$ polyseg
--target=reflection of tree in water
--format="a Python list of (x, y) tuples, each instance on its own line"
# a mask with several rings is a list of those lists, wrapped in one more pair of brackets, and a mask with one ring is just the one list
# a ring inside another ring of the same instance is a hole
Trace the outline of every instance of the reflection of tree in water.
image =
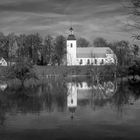
[(53, 111), (52, 104), (52, 99), (53, 101), (51, 93), (51, 89), (49, 85), (42, 85), (40, 88), (42, 94), (43, 92), (44, 96), (41, 97), (45, 100), (45, 104), (44, 104), (46, 109), (48, 112), (52, 112)]
[(67, 94), (66, 96), (67, 90), (67, 89), (63, 81), (62, 80), (58, 80), (56, 81), (52, 81), (47, 84), (38, 86), (33, 88), (22, 88), (12, 89), (8, 88), (2, 93), (0, 93), (0, 123), (3, 124), (7, 112), (14, 115), (14, 114), (21, 113), (25, 114), (28, 113), (35, 113), (39, 114), (41, 110), (42, 111), (44, 110), (50, 112), (57, 108), (58, 111), (64, 111), (66, 108), (66, 102)]
[[(94, 100), (91, 101), (92, 104), (95, 109), (95, 106), (102, 107), (108, 104), (110, 104), (112, 108), (116, 108), (118, 112), (122, 114), (124, 111), (124, 107), (127, 105), (132, 105), (136, 102), (135, 101), (139, 99), (140, 97), (139, 90), (140, 92), (140, 86), (138, 85), (130, 85), (129, 83), (125, 82), (120, 82), (118, 85), (117, 91), (116, 92), (112, 97), (108, 98), (95, 97), (93, 93), (92, 97)], [(98, 91), (97, 94), (99, 93)]]
[[(65, 111), (67, 106), (67, 88), (66, 83), (63, 79), (53, 80), (52, 79), (47, 82), (47, 84), (42, 85), (32, 88), (22, 88), (12, 89), (8, 88), (0, 94), (0, 125), (3, 125), (6, 118), (6, 113), (8, 112), (12, 114), (21, 113), (25, 114), (28, 113), (39, 113), (44, 110), (48, 112), (52, 112), (56, 109), (59, 111)], [(100, 87), (103, 86), (103, 83), (99, 85), (97, 84), (94, 85), (92, 82), (92, 88), (90, 96), (88, 99), (82, 100), (82, 102), (78, 102), (78, 105), (83, 105), (83, 106), (87, 105), (91, 105), (92, 108), (95, 109), (95, 107), (103, 107), (110, 103), (113, 107), (117, 108), (117, 111), (122, 112), (123, 112), (123, 107), (127, 104), (131, 104), (140, 97), (139, 90), (140, 92), (140, 86), (138, 85), (131, 85), (127, 83), (121, 83), (119, 84), (117, 92), (115, 94), (111, 94), (114, 96), (107, 97), (104, 90)], [(81, 84), (82, 86), (82, 81), (78, 82), (74, 81), (74, 84), (78, 85)], [(96, 86), (96, 90), (94, 89), (95, 87), (93, 86)]]
[[(5, 93), (9, 106), (10, 111), (12, 112), (12, 110), (23, 113), (30, 113), (39, 112), (41, 110), (42, 106), (42, 101), (40, 97), (36, 95), (38, 92), (38, 88), (40, 87), (35, 87), (37, 88), (26, 88), (10, 89), (6, 90), (6, 93)], [(31, 96), (32, 93), (36, 94), (34, 95), (36, 96)]]
[(123, 113), (124, 111), (124, 106), (127, 105), (133, 105), (137, 99), (138, 100), (140, 98), (140, 94), (139, 93), (140, 89), (140, 85), (131, 85), (127, 82), (121, 82), (118, 87), (118, 89), (116, 93), (113, 97), (111, 103), (114, 107), (116, 107), (118, 112)]
[(108, 83), (103, 83), (105, 84), (100, 85), (102, 84), (97, 84), (94, 88), (94, 85), (92, 89), (91, 100), (91, 106), (95, 111), (96, 107), (103, 107), (107, 105), (109, 103), (110, 103), (111, 100), (113, 95), (114, 95), (114, 89), (113, 92), (110, 88), (109, 86), (108, 88)]
[(99, 80), (96, 80), (94, 76), (89, 76), (91, 77), (86, 77), (86, 81), (88, 85), (88, 86), (92, 86), (95, 85), (95, 86), (99, 84), (102, 84), (103, 86), (104, 82), (112, 81), (115, 81), (114, 77), (109, 76), (111, 77), (107, 76), (102, 77), (104, 76), (100, 76)]
[(107, 105), (109, 103), (110, 103), (112, 98), (116, 91), (117, 86), (115, 82), (107, 81), (106, 82), (102, 81), (102, 83), (97, 83), (94, 85), (92, 85), (92, 91), (90, 103), (92, 108), (93, 108), (95, 111), (96, 107), (103, 107)]
[(129, 104), (129, 93), (127, 89), (126, 84), (125, 86), (123, 82), (122, 81), (118, 87), (118, 89), (116, 93), (113, 97), (111, 103), (112, 105), (116, 107), (118, 112), (123, 112), (123, 109), (124, 105)]
[(4, 125), (4, 121), (6, 120), (5, 112), (6, 114), (5, 109), (5, 107), (3, 103), (0, 101), (0, 126), (3, 126)]
[[(116, 88), (116, 84), (115, 82), (107, 81), (106, 82), (102, 81), (102, 83), (97, 82), (92, 79), (88, 78), (89, 79), (83, 79), (83, 81), (79, 79), (78, 78), (77, 83), (71, 82), (70, 81), (68, 85), (71, 85), (74, 89), (74, 86), (77, 90), (77, 94), (79, 95), (77, 101), (78, 99), (78, 105), (83, 106), (89, 105), (93, 108), (95, 109), (96, 106), (101, 107), (105, 106), (108, 102), (109, 103), (113, 95), (114, 93), (115, 95), (116, 90), (117, 86)], [(80, 95), (80, 99), (79, 97)]]
[[(112, 82), (113, 83), (115, 87), (114, 89), (113, 87), (111, 91), (110, 89), (112, 86), (112, 84), (108, 84), (112, 81), (108, 82), (106, 78), (106, 81), (98, 82), (98, 83), (92, 79), (88, 78), (86, 82), (87, 82), (88, 87), (91, 87), (92, 89), (92, 91), (87, 90), (84, 92), (88, 92), (89, 95), (90, 93), (90, 97), (80, 101), (78, 101), (78, 103), (81, 107), (82, 106), (90, 105), (94, 110), (98, 107), (102, 107), (101, 108), (109, 104), (111, 105), (111, 108), (116, 108), (118, 113), (119, 111), (120, 113), (124, 111), (124, 106), (127, 105), (133, 105), (136, 100), (139, 99), (140, 95), (139, 93), (140, 89), (140, 86), (136, 85), (130, 85), (129, 83), (125, 82), (120, 82), (119, 84), (115, 81)], [(81, 85), (80, 87), (82, 87), (82, 82), (83, 81), (79, 81), (77, 84)]]
[(132, 95), (133, 93), (134, 99), (134, 100), (138, 100), (140, 97), (140, 83), (134, 84), (128, 83), (128, 90), (129, 90)]
[(4, 95), (4, 92), (0, 91), (0, 126), (3, 126), (4, 124), (5, 119), (6, 121), (6, 113), (9, 109), (8, 110), (9, 106), (9, 102), (8, 104), (7, 99)]
[(48, 82), (46, 91), (48, 92), (48, 90), (51, 96), (52, 100), (52, 102), (55, 104), (52, 106), (58, 107), (56, 108), (60, 111), (64, 111), (66, 108), (67, 91), (67, 87), (65, 82), (63, 78), (62, 80), (61, 78), (59, 79), (52, 79)]

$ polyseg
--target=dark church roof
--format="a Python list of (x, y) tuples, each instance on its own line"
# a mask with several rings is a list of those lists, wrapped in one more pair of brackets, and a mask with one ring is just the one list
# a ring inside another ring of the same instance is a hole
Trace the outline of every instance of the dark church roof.
[(113, 54), (112, 50), (108, 47), (83, 47), (81, 48), (77, 48), (77, 55), (76, 53), (77, 57), (78, 58), (105, 58), (106, 56), (106, 54)]
[(72, 34), (68, 36), (67, 40), (76, 40), (76, 39), (75, 35)]

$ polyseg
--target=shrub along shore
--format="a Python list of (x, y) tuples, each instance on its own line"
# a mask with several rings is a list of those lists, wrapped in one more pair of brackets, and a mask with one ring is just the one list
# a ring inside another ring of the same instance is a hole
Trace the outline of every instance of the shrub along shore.
[[(38, 79), (26, 79), (24, 84), (29, 86), (30, 85), (37, 85), (42, 84), (49, 81), (47, 80), (50, 78), (59, 78), (66, 79), (74, 77), (92, 77), (93, 80), (98, 81), (103, 81), (109, 78), (109, 79), (112, 78), (119, 80), (121, 79), (125, 80), (132, 79), (140, 79), (138, 75), (134, 75), (131, 70), (130, 67), (120, 67), (115, 65), (89, 66), (91, 65), (85, 66), (42, 66), (34, 65), (33, 68), (33, 70), (37, 78)], [(20, 85), (19, 79), (17, 78), (10, 79), (6, 79), (5, 80), (4, 75), (8, 75), (4, 72), (6, 72), (7, 67), (0, 67), (0, 73), (1, 71), (0, 77), (1, 81), (5, 81), (9, 84), (7, 85)]]
[(116, 67), (114, 65), (110, 66), (112, 65), (104, 66), (93, 66), (87, 65), (89, 66), (34, 66), (34, 67), (36, 74), (40, 77), (38, 78), (53, 76), (65, 76), (63, 77), (72, 76), (89, 76), (94, 74), (99, 75), (97, 74), (103, 75), (105, 74), (106, 76), (110, 76), (114, 75), (116, 71)]
[(139, 65), (125, 66), (108, 65), (96, 66), (92, 66), (88, 65), (86, 66), (34, 66), (35, 71), (39, 79), (51, 77), (68, 77), (80, 77), (84, 76), (89, 77), (95, 77), (96, 79), (100, 79), (104, 80), (110, 78), (114, 78), (120, 80), (134, 80), (138, 81), (140, 80), (140, 76)]

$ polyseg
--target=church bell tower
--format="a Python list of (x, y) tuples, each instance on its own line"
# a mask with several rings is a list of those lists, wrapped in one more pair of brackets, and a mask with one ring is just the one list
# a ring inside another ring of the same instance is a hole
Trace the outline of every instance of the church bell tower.
[(70, 32), (68, 37), (67, 40), (67, 64), (68, 66), (75, 65), (76, 65), (76, 52), (77, 42), (75, 37), (73, 28), (72, 27), (69, 29), (69, 33)]

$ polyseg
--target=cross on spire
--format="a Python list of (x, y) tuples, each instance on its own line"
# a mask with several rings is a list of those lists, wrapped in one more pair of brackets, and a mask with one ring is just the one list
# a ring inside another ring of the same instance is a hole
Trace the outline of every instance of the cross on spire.
[(72, 26), (69, 30), (70, 30), (70, 34), (73, 35), (74, 28), (73, 30)]

